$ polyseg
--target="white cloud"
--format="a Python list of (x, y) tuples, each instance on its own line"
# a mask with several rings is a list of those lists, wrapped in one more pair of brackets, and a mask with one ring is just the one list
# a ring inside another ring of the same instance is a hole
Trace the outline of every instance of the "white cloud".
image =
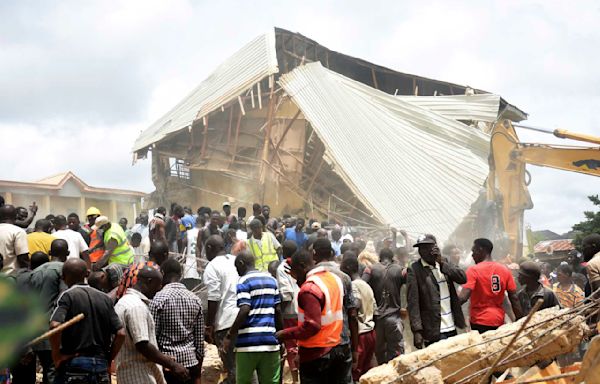
[[(388, 1), (366, 3), (361, 1), (303, 2), (200, 2), (181, 0), (34, 2), (0, 2), (0, 127), (3, 137), (0, 147), (0, 160), (16, 165), (2, 169), (2, 179), (31, 180), (71, 169), (92, 185), (152, 190), (148, 160), (131, 167), (130, 149), (137, 134), (187, 94), (221, 62), (254, 37), (275, 25), (301, 33), (333, 49), (405, 72), (465, 84), (495, 92), (531, 114), (529, 124), (598, 134), (600, 123), (596, 110), (600, 102), (599, 54), (595, 48), (600, 46), (599, 7), (596, 1), (564, 2), (478, 2), (466, 1), (450, 2)], [(591, 208), (584, 197), (600, 190), (600, 179), (533, 167), (531, 191), (536, 207), (525, 216), (533, 227), (565, 231), (582, 217), (582, 210)], [(520, 131), (522, 140), (538, 142), (561, 142), (553, 137)]]

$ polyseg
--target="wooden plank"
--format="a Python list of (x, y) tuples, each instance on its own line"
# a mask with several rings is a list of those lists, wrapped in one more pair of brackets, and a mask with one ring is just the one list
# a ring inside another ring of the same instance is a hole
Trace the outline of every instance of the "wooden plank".
[(86, 317), (82, 312), (71, 319), (48, 331), (31, 341), (25, 345), (26, 348), (30, 347), (46, 339), (48, 339), (57, 333), (62, 331), (67, 328), (84, 319)]
[(237, 153), (238, 144), (239, 140), (240, 126), (242, 118), (242, 114), (241, 111), (238, 115), (238, 117), (236, 127), (236, 131), (234, 141), (234, 146), (232, 154), (232, 161), (234, 161)]
[(263, 202), (264, 200), (265, 190), (266, 167), (268, 163), (268, 158), (269, 142), (274, 111), (275, 106), (276, 98), (273, 97), (274, 87), (271, 87), (271, 90), (269, 98), (269, 107), (267, 120), (267, 124), (264, 131), (264, 139), (262, 153), (262, 162), (260, 170), (259, 179), (260, 180), (258, 194)]
[(203, 137), (203, 141), (201, 149), (201, 156), (203, 159), (206, 155), (207, 138), (208, 132), (208, 116), (206, 116), (203, 118), (204, 126)]
[(312, 191), (312, 189), (317, 178), (325, 162), (324, 156), (322, 156), (318, 167), (316, 171), (313, 175), (308, 187), (306, 191), (306, 195), (309, 196)]
[(270, 160), (272, 162), (281, 145), (287, 134), (298, 117), (300, 115), (301, 111), (299, 108), (298, 110), (291, 120), (287, 125), (284, 130), (280, 139), (276, 145), (275, 146), (273, 155)]
[(379, 89), (375, 71), (374, 68), (371, 68), (371, 71), (373, 83), (375, 89)]
[(229, 154), (230, 152), (231, 136), (232, 132), (232, 128), (233, 110), (233, 105), (230, 109), (229, 119), (227, 137), (227, 150)]
[(261, 88), (261, 84), (260, 80), (257, 84), (258, 96), (258, 101), (259, 109), (263, 110), (262, 109), (262, 95)]
[(238, 96), (238, 100), (240, 107), (242, 115), (245, 115), (245, 111), (243, 103), (241, 96)]

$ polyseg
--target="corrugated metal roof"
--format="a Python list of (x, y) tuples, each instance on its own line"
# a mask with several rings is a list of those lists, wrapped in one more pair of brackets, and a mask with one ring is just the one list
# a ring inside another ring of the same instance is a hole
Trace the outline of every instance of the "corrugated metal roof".
[(203, 117), (249, 89), (261, 80), (272, 74), (278, 73), (278, 68), (275, 45), (275, 34), (274, 29), (256, 38), (224, 62), (205, 80), (176, 106), (147, 129), (137, 138), (133, 148), (133, 152), (147, 147), (165, 137), (170, 133), (180, 130), (190, 125), (195, 120)]
[(412, 233), (433, 233), (441, 240), (447, 239), (468, 212), (471, 205), (476, 199), (488, 172), (487, 156), (489, 148), (489, 136), (461, 123), (367, 86), (326, 69), (319, 63), (310, 63), (281, 76), (280, 83), (303, 113), (323, 142), (334, 169), (353, 191), (381, 222), (403, 228)]
[(570, 251), (575, 249), (575, 246), (573, 244), (573, 239), (560, 239), (556, 240), (547, 240), (538, 242), (534, 247), (534, 253), (548, 253), (549, 250), (550, 253), (560, 251)]
[(423, 107), (452, 119), (459, 120), (471, 120), (487, 122), (492, 122), (497, 121), (501, 99), (499, 95), (491, 94), (476, 94), (474, 95), (436, 96), (396, 96), (401, 100)]

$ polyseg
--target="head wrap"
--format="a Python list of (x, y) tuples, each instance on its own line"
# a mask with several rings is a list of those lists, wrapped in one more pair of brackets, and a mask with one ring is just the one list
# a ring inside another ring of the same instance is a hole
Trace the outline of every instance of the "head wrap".
[(130, 266), (124, 271), (123, 276), (119, 285), (116, 296), (118, 300), (126, 293), (127, 289), (132, 287), (136, 285), (138, 280), (138, 276), (139, 272), (145, 268), (151, 268), (156, 270), (160, 270), (158, 264), (151, 261), (141, 262)]
[(101, 270), (106, 273), (112, 290), (117, 287), (118, 287), (123, 277), (124, 271), (125, 266), (115, 263), (108, 265)]

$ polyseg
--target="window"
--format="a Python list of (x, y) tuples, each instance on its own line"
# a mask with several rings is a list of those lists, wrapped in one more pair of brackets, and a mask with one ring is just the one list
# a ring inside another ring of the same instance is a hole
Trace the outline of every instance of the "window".
[(170, 175), (179, 179), (184, 180), (191, 180), (191, 174), (188, 166), (182, 159), (169, 158), (170, 170)]

